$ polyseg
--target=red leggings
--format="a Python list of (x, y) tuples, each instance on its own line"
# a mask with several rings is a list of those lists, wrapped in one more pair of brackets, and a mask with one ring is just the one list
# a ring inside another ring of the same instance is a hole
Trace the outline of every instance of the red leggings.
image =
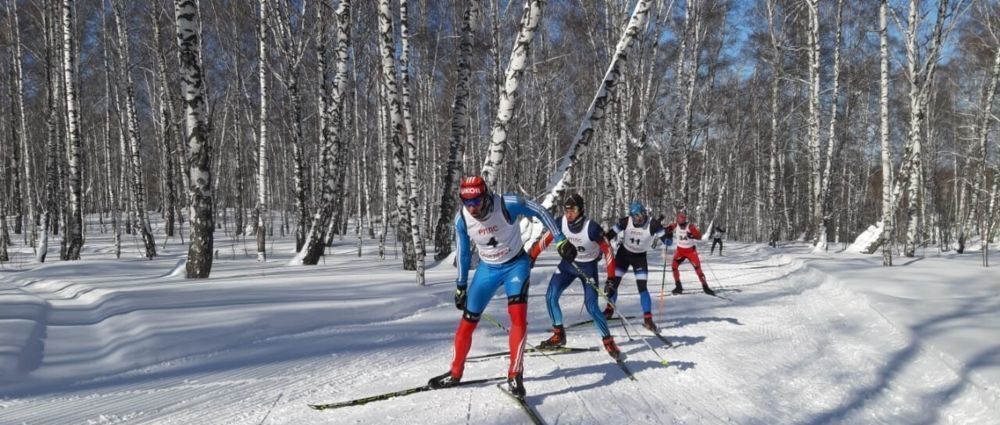
[(682, 248), (678, 247), (675, 252), (671, 268), (675, 283), (679, 285), (681, 283), (679, 269), (680, 264), (686, 259), (690, 261), (700, 281), (703, 285), (707, 284), (705, 276), (700, 266), (700, 259), (695, 248)]

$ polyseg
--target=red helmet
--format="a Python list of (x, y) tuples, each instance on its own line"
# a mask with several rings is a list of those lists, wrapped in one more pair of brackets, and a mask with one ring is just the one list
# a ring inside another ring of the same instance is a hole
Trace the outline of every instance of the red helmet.
[(676, 223), (681, 224), (683, 224), (687, 222), (687, 218), (685, 214), (683, 212), (679, 212), (676, 217)]
[(488, 191), (486, 184), (482, 177), (478, 176), (469, 176), (462, 179), (460, 187), (460, 196), (462, 200), (469, 200), (479, 198), (486, 195)]

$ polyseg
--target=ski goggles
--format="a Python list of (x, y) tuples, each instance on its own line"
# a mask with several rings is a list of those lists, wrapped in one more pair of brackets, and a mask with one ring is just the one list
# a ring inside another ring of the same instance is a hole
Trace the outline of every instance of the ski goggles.
[(477, 207), (483, 204), (484, 197), (480, 196), (475, 198), (469, 199), (462, 199), (462, 202), (464, 206), (469, 207)]
[(564, 206), (564, 211), (568, 212), (572, 211), (573, 212), (579, 212), (579, 208), (578, 207), (574, 205), (569, 205), (571, 206)]

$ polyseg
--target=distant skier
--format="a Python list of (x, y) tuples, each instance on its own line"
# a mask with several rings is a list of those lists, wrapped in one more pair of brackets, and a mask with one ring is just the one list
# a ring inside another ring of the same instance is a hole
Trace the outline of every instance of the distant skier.
[(711, 236), (713, 241), (712, 246), (710, 253), (714, 255), (716, 245), (720, 246), (719, 247), (719, 255), (722, 256), (723, 246), (723, 241), (722, 239), (726, 230), (720, 226), (716, 225), (713, 229)]
[(617, 236), (621, 236), (621, 244), (615, 256), (615, 276), (608, 279), (605, 290), (610, 301), (604, 312), (605, 318), (610, 318), (614, 312), (613, 304), (617, 302), (618, 288), (622, 277), (631, 265), (635, 277), (643, 311), (644, 327), (656, 333), (657, 328), (652, 319), (651, 307), (651, 299), (647, 289), (648, 271), (647, 251), (651, 249), (655, 239), (660, 239), (664, 244), (663, 253), (666, 257), (666, 247), (670, 245), (672, 241), (660, 222), (650, 219), (642, 203), (635, 201), (630, 204), (628, 216), (622, 218), (605, 234), (605, 238), (610, 241)]
[(684, 292), (680, 278), (679, 269), (680, 264), (686, 259), (690, 261), (702, 285), (702, 289), (706, 294), (715, 295), (715, 293), (708, 285), (704, 274), (700, 266), (700, 260), (695, 247), (695, 240), (701, 239), (701, 234), (694, 224), (688, 223), (686, 215), (682, 211), (676, 215), (676, 222), (668, 225), (666, 232), (668, 236), (677, 241), (677, 245), (671, 267), (675, 283), (675, 287), (671, 292), (676, 295)]
[[(511, 322), (509, 334), (510, 362), (507, 381), (511, 394), (524, 398), (523, 373), (523, 355), (526, 332), (526, 319), (531, 260), (525, 251), (517, 220), (519, 216), (537, 218), (554, 236), (559, 254), (570, 262), (576, 257), (577, 249), (566, 238), (543, 206), (516, 195), (496, 195), (490, 192), (481, 176), (463, 177), (460, 187), (460, 194), (464, 207), (456, 216), (455, 223), (458, 263), (458, 277), (456, 281), (455, 306), (464, 312), (457, 328), (454, 341), (455, 353), (449, 372), (433, 378), (427, 383), (433, 388), (442, 388), (457, 385), (461, 380), (474, 331), (484, 310), (499, 287), (503, 285), (508, 301), (508, 310)], [(469, 285), (468, 278), (471, 255), (470, 240), (475, 243), (481, 260)]]
[[(566, 335), (559, 300), (562, 294), (574, 280), (579, 279), (583, 282), (584, 294), (584, 303), (602, 340), (605, 350), (614, 358), (623, 360), (623, 356), (610, 333), (606, 320), (599, 306), (597, 290), (598, 280), (598, 263), (603, 252), (609, 278), (615, 277), (615, 264), (609, 243), (605, 239), (600, 225), (586, 217), (583, 197), (578, 194), (571, 194), (564, 202), (564, 215), (560, 220), (562, 233), (577, 248), (577, 255), (574, 262), (576, 269), (568, 259), (563, 259), (558, 266), (558, 272), (552, 275), (546, 295), (548, 313), (553, 325), (553, 336), (539, 344), (541, 348), (550, 348), (563, 347), (566, 343)], [(547, 231), (531, 249), (529, 253), (533, 262), (553, 240), (553, 234)], [(581, 271), (586, 275), (581, 275), (577, 270)]]

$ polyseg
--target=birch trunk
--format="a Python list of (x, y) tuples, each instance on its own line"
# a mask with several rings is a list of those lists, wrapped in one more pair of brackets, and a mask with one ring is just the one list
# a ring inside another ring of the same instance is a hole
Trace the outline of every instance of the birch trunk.
[(808, 134), (809, 160), (811, 172), (810, 177), (810, 209), (812, 213), (812, 222), (814, 250), (820, 250), (820, 245), (825, 243), (825, 235), (820, 237), (819, 230), (825, 230), (822, 225), (823, 213), (821, 202), (822, 166), (820, 148), (820, 88), (821, 84), (820, 67), (820, 32), (818, 0), (808, 0), (807, 4), (809, 23), (808, 43), (809, 71)]
[(519, 82), (526, 67), (531, 43), (542, 16), (542, 0), (525, 0), (524, 7), (518, 33), (507, 68), (504, 83), (500, 90), (496, 117), (493, 123), (490, 143), (487, 156), (482, 169), (482, 174), (488, 187), (495, 188), (499, 177), (500, 169), (504, 161), (509, 122), (513, 116)]
[(114, 8), (118, 33), (118, 52), (122, 75), (122, 79), (125, 86), (125, 110), (129, 145), (131, 150), (131, 183), (135, 208), (134, 213), (136, 230), (140, 233), (145, 247), (145, 256), (150, 259), (156, 256), (156, 250), (155, 241), (150, 230), (145, 197), (145, 191), (142, 174), (143, 168), (140, 150), (141, 143), (135, 99), (135, 88), (130, 67), (128, 44), (129, 36), (124, 0), (114, 0)]
[[(388, 108), (389, 118), (386, 137), (392, 162), (396, 193), (397, 208), (399, 216), (399, 224), (397, 228), (397, 237), (411, 233), (412, 219), (408, 205), (407, 192), (407, 170), (404, 158), (405, 154), (401, 140), (403, 123), (396, 78), (397, 72), (394, 56), (395, 45), (389, 0), (380, 0), (378, 13), (379, 31), (378, 39), (381, 56), (381, 83), (384, 88), (385, 102)], [(416, 270), (416, 263), (413, 242), (411, 238), (402, 237), (404, 254), (403, 265), (404, 270)], [(418, 282), (423, 277), (418, 275)]]
[[(26, 174), (22, 178), (22, 170), (27, 170), (31, 159), (26, 153), (22, 155), (22, 128), (20, 124), (19, 107), (21, 99), (19, 76), (20, 58), (19, 52), (20, 46), (12, 46), (10, 61), (10, 82), (8, 86), (8, 93), (11, 104), (10, 113), (11, 146), (10, 150), (12, 162), (11, 166), (15, 168), (11, 170), (12, 180), (11, 209), (14, 216), (14, 234), (22, 234), (23, 213), (21, 185), (25, 184), (28, 196), (27, 202), (30, 212), (33, 208), (31, 201), (31, 191), (32, 181), (31, 176)], [(16, 2), (9, 2), (5, 9), (8, 19), (8, 39), (15, 43), (19, 43), (17, 32)], [(10, 7), (11, 3), (15, 4), (13, 12)], [(26, 163), (22, 169), (21, 165), (22, 161)]]
[[(604, 77), (571, 144), (562, 158), (556, 170), (550, 178), (546, 188), (547, 193), (542, 203), (546, 208), (552, 207), (558, 199), (562, 199), (566, 190), (572, 183), (570, 172), (575, 164), (578, 156), (589, 143), (595, 130), (594, 126), (603, 118), (607, 106), (619, 80), (621, 66), (626, 60), (628, 51), (640, 34), (645, 30), (649, 10), (652, 0), (638, 0), (629, 20), (617, 44), (614, 54)], [(536, 223), (533, 235), (540, 233), (540, 223)]]
[(30, 153), (28, 141), (24, 108), (24, 88), (22, 61), (23, 57), (20, 36), (20, 29), (16, 1), (7, 2), (8, 14), (11, 20), (8, 26), (13, 46), (13, 55), (11, 59), (12, 85), (13, 94), (11, 98), (12, 103), (12, 131), (17, 131), (19, 135), (13, 139), (17, 144), (14, 149), (20, 149), (24, 172), (25, 198), (27, 205), (30, 234), (28, 238), (31, 246), (35, 246), (38, 236), (39, 204), (38, 195), (34, 189), (34, 169), (33, 159)]
[[(335, 202), (340, 202), (335, 197), (337, 177), (333, 168), (338, 154), (339, 139), (342, 135), (343, 105), (343, 90), (346, 86), (350, 43), (351, 4), (350, 0), (341, 0), (335, 13), (337, 17), (336, 78), (331, 97), (325, 88), (320, 95), (322, 144), (321, 161), (322, 175), (321, 202), (314, 215), (305, 247), (295, 259), (306, 265), (316, 265), (325, 248), (325, 231), (327, 230)], [(325, 37), (321, 34), (321, 41), (317, 47), (319, 51), (321, 78), (326, 86), (324, 44)], [(320, 6), (321, 22), (324, 15)]]
[(843, 0), (837, 0), (836, 13), (833, 73), (832, 79), (833, 87), (829, 125), (827, 137), (827, 148), (825, 165), (822, 172), (822, 177), (818, 197), (818, 214), (813, 218), (817, 220), (816, 240), (814, 252), (822, 252), (827, 250), (827, 236), (831, 215), (830, 211), (832, 199), (830, 187), (835, 149), (839, 150), (836, 129), (840, 91), (840, 67), (842, 32), (842, 20)]
[(454, 101), (452, 106), (451, 133), (447, 165), (441, 187), (441, 194), (439, 214), (435, 234), (436, 261), (444, 260), (452, 251), (452, 225), (456, 212), (455, 191), (460, 170), (459, 160), (463, 155), (466, 133), (467, 112), (469, 100), (469, 82), (471, 75), (470, 61), (472, 52), (473, 31), (472, 26), (473, 17), (476, 11), (476, 0), (466, 0), (462, 24), (460, 50), (458, 58), (458, 75)]
[(63, 67), (65, 90), (64, 98), (67, 117), (66, 126), (68, 139), (67, 143), (69, 159), (69, 210), (67, 234), (68, 242), (64, 260), (79, 260), (83, 242), (81, 145), (79, 115), (77, 101), (75, 57), (73, 25), (74, 17), (74, 3), (69, 0), (63, 0), (61, 18), (63, 41)]
[(268, 169), (268, 154), (267, 99), (268, 95), (267, 76), (267, 33), (264, 23), (267, 17), (267, 0), (259, 0), (258, 4), (259, 8), (257, 39), (258, 43), (258, 67), (260, 106), (259, 117), (258, 150), (257, 200), (256, 213), (258, 219), (256, 236), (257, 250), (257, 262), (266, 262), (266, 230), (269, 226), (268, 213), (268, 183), (267, 179)]
[(211, 150), (207, 140), (208, 132), (204, 81), (201, 69), (201, 29), (200, 14), (197, 0), (175, 0), (175, 20), (185, 118), (185, 139), (189, 145), (190, 159), (189, 163), (191, 211), (190, 215), (191, 231), (190, 242), (186, 266), (186, 278), (209, 278), (213, 260), (214, 226), (213, 195), (212, 191)]
[(778, 208), (778, 160), (779, 156), (778, 129), (779, 104), (778, 99), (783, 67), (783, 54), (782, 50), (783, 32), (778, 34), (774, 15), (776, 6), (775, 1), (768, 1), (766, 5), (768, 17), (770, 41), (773, 52), (772, 67), (774, 72), (771, 82), (771, 101), (769, 173), (768, 178), (768, 224), (770, 231), (768, 238), (770, 246), (777, 247), (781, 227), (778, 222), (779, 213)]
[(174, 105), (168, 87), (168, 81), (165, 56), (160, 44), (161, 34), (160, 26), (157, 18), (154, 14), (151, 23), (153, 27), (154, 45), (157, 65), (158, 85), (159, 117), (164, 155), (165, 171), (164, 169), (165, 198), (163, 207), (165, 211), (164, 228), (165, 236), (170, 237), (174, 236), (175, 205), (177, 201), (175, 182), (176, 178), (174, 173), (176, 152), (174, 148), (175, 139), (173, 117)]
[(426, 254), (420, 224), (417, 187), (417, 150), (416, 139), (411, 114), (409, 60), (410, 45), (409, 41), (408, 0), (400, 0), (400, 27), (401, 45), (400, 66), (401, 74), (402, 108), (403, 118), (406, 135), (407, 167), (407, 189), (409, 200), (409, 208), (411, 237), (414, 249), (417, 283), (421, 286), (425, 285), (424, 261)]
[(879, 13), (880, 53), (880, 131), (882, 174), (882, 231), (881, 236), (882, 242), (883, 266), (892, 266), (893, 205), (891, 191), (892, 185), (891, 181), (892, 167), (890, 154), (888, 97), (889, 83), (889, 63), (887, 17), (888, 0), (881, 0)]

